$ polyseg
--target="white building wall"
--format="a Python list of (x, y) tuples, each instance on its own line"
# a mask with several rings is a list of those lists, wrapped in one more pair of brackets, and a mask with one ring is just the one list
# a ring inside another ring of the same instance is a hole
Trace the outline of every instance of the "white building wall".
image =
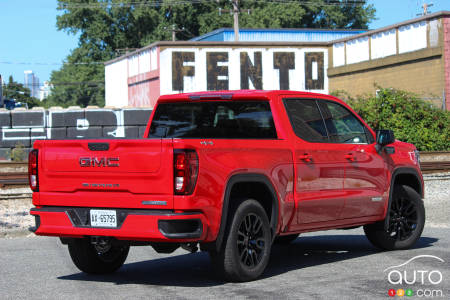
[(129, 77), (135, 76), (139, 74), (139, 54), (128, 57), (128, 73)]
[(128, 87), (127, 64), (127, 59), (123, 59), (121, 60), (105, 66), (105, 106), (123, 107), (128, 105)]
[(371, 36), (371, 59), (376, 59), (385, 57), (396, 54), (396, 28), (391, 30), (377, 33)]
[(426, 48), (427, 46), (427, 21), (422, 21), (424, 22), (415, 23), (400, 27), (399, 27), (398, 31), (399, 37), (399, 53), (404, 53)]
[[(305, 91), (305, 53), (318, 52), (323, 53), (323, 84), (324, 88), (319, 90), (308, 90), (313, 92), (328, 93), (328, 79), (326, 72), (328, 65), (328, 52), (327, 48), (231, 48), (173, 48), (165, 49), (160, 52), (160, 64), (165, 67), (160, 68), (160, 95), (171, 94), (181, 92), (172, 89), (172, 52), (193, 52), (195, 55), (195, 62), (184, 63), (185, 66), (191, 66), (195, 68), (194, 76), (184, 76), (183, 82), (184, 86), (183, 92), (188, 92), (203, 91), (207, 90), (207, 69), (206, 54), (212, 52), (228, 52), (228, 62), (219, 62), (218, 66), (228, 66), (228, 76), (220, 76), (219, 80), (221, 79), (228, 80), (228, 88), (231, 90), (241, 89), (241, 71), (240, 52), (246, 52), (249, 56), (250, 60), (254, 65), (254, 53), (259, 51), (262, 55), (262, 84), (264, 90), (279, 89), (279, 70), (274, 67), (274, 62), (273, 57), (275, 52), (284, 52), (293, 53), (295, 57), (295, 67), (289, 70), (289, 90)], [(316, 69), (311, 72), (316, 76), (319, 72), (317, 64), (315, 64)], [(254, 88), (253, 84), (249, 79), (249, 89)]]
[(157, 55), (158, 57), (157, 47), (152, 47), (150, 50), (150, 56), (151, 66), (151, 70), (155, 70), (159, 68), (159, 66), (157, 64)]
[(150, 72), (151, 68), (150, 67), (151, 63), (150, 54), (150, 50), (147, 50), (140, 53), (139, 54), (139, 58), (138, 73), (140, 74), (148, 72)]
[(369, 39), (366, 35), (365, 37), (362, 37), (352, 40), (346, 42), (346, 58), (347, 64), (357, 63), (360, 62), (364, 61), (369, 60)]
[(341, 42), (342, 43), (337, 43), (333, 45), (333, 66), (335, 67), (345, 65), (345, 43)]

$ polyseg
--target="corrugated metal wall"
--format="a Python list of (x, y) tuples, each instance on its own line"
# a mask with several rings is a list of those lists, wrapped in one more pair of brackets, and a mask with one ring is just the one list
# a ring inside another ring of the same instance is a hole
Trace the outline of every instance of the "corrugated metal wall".
[[(366, 31), (363, 30), (336, 31), (330, 30), (300, 30), (302, 29), (294, 30), (289, 29), (287, 30), (277, 30), (263, 29), (259, 30), (255, 29), (248, 30), (242, 29), (239, 34), (239, 40), (253, 42), (259, 41), (272, 42), (278, 41), (289, 42), (325, 42), (352, 36)], [(234, 33), (232, 29), (222, 29), (213, 34), (209, 34), (195, 38), (196, 41), (234, 41)]]

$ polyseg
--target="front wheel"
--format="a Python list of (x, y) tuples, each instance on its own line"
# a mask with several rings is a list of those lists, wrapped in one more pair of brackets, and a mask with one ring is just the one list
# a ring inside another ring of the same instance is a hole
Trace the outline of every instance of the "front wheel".
[(128, 255), (130, 245), (117, 245), (111, 242), (111, 240), (102, 244), (93, 245), (87, 237), (83, 239), (74, 239), (68, 243), (69, 252), (73, 262), (83, 272), (91, 274), (102, 274), (113, 273), (123, 265)]
[(372, 244), (377, 247), (384, 250), (394, 250), (407, 249), (413, 246), (420, 237), (424, 227), (425, 219), (425, 211), (423, 202), (419, 194), (411, 187), (404, 185), (396, 185), (393, 192), (393, 196), (389, 212), (389, 222), (387, 230), (384, 229), (384, 220), (373, 224), (365, 225), (364, 230), (367, 237)]
[(247, 281), (254, 280), (262, 274), (268, 263), (270, 255), (271, 245), (271, 237), (269, 221), (265, 211), (261, 204), (254, 200), (250, 199), (242, 202), (237, 208), (234, 213), (230, 224), (228, 225), (223, 244), (220, 251), (216, 252), (210, 252), (212, 261), (217, 270), (223, 275), (226, 280), (235, 281)]

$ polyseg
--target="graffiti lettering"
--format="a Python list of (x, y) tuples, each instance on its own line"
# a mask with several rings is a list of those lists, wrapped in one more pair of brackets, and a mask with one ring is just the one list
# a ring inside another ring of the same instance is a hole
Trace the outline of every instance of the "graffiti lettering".
[(240, 65), (241, 85), (241, 89), (249, 89), (250, 80), (253, 85), (253, 89), (263, 89), (262, 78), (262, 52), (258, 51), (254, 53), (254, 60), (253, 58), (254, 63), (252, 63), (249, 56), (247, 52), (240, 52)]
[(207, 90), (228, 90), (229, 83), (228, 72), (228, 52), (208, 52), (206, 56), (207, 56)]

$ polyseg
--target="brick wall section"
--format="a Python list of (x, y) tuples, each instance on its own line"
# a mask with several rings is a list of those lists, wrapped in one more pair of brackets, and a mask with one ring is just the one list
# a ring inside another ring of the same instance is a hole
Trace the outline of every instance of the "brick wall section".
[[(383, 87), (391, 87), (405, 90), (416, 93), (425, 97), (442, 97), (442, 92), (444, 88), (445, 77), (442, 73), (442, 64), (443, 60), (439, 56), (431, 59), (411, 61), (406, 63), (369, 70), (364, 70), (353, 73), (337, 76), (330, 77), (329, 82), (329, 91), (344, 90), (353, 96), (368, 94), (374, 95), (376, 88), (373, 84), (377, 84)], [(438, 99), (433, 101), (436, 106), (442, 107), (442, 101)], [(446, 105), (448, 109), (449, 100)]]
[(450, 111), (450, 17), (446, 17), (443, 19), (444, 27), (443, 29), (444, 33), (444, 50), (445, 70), (445, 83), (446, 105), (446, 109)]

